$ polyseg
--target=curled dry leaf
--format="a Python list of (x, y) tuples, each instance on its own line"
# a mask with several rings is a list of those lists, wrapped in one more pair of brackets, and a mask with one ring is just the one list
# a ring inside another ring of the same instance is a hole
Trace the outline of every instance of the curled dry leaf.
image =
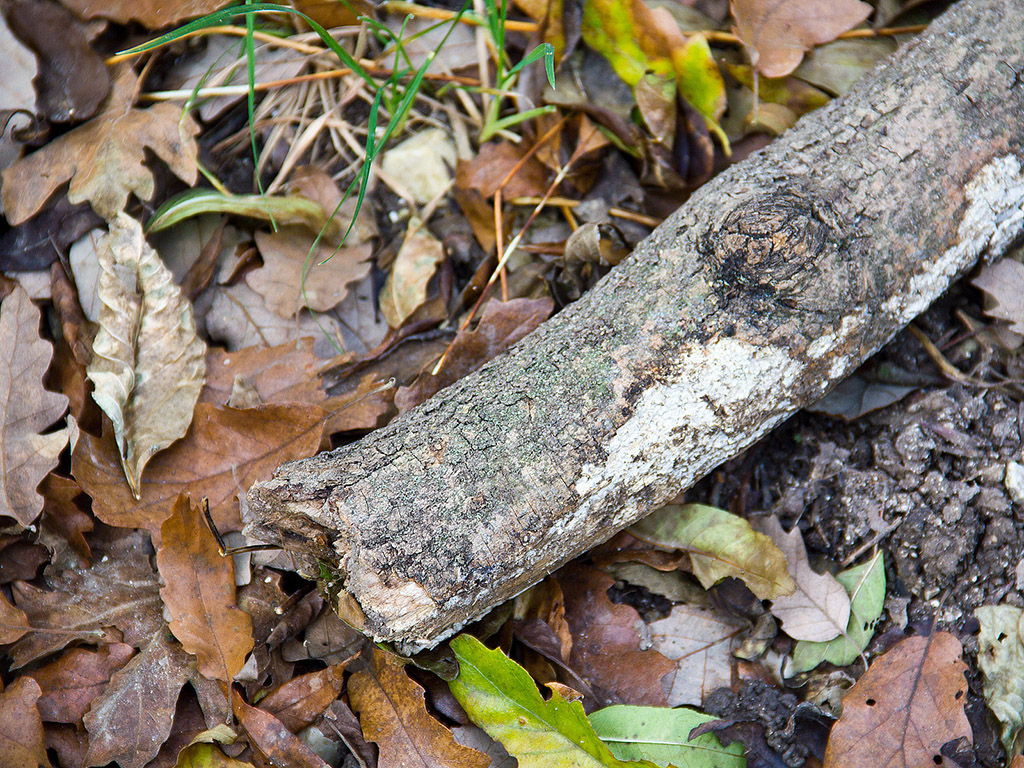
[(493, 300), (486, 304), (478, 325), (473, 331), (460, 331), (452, 343), (444, 365), (435, 377), (429, 370), (423, 372), (409, 387), (400, 387), (395, 396), (395, 403), (401, 412), (417, 405), (440, 390), (480, 367), (534, 330), (549, 317), (553, 308), (553, 302), (550, 298), (532, 299), (521, 298), (505, 302)]
[(1024, 336), (1024, 264), (1011, 258), (1004, 258), (996, 262), (983, 266), (971, 283), (987, 295), (985, 314), (991, 317), (1007, 321), (1012, 332), (1020, 336)]
[(423, 304), (427, 297), (428, 286), (438, 267), (444, 259), (443, 245), (436, 239), (419, 219), (413, 218), (409, 221), (407, 235), (398, 252), (380, 295), (380, 309), (391, 328), (397, 328)]
[(30, 631), (29, 621), (25, 613), (9, 603), (2, 593), (0, 593), (0, 644), (14, 643)]
[(916, 636), (905, 639), (878, 658), (844, 697), (842, 715), (831, 731), (823, 768), (862, 768), (867, 765), (889, 768), (922, 768), (942, 763), (941, 747), (947, 742), (963, 737), (969, 744), (972, 740), (972, 731), (964, 710), (967, 687), (961, 644), (951, 633), (939, 632), (926, 636)]
[(858, 0), (731, 0), (731, 11), (737, 25), (737, 34), (748, 48), (752, 63), (762, 75), (775, 78), (787, 76), (799, 65), (805, 53), (818, 44), (826, 43), (865, 20), (872, 11), (871, 6)]
[(372, 244), (366, 243), (336, 248), (326, 244), (314, 245), (314, 237), (299, 227), (284, 227), (274, 233), (257, 232), (255, 236), (256, 243), (264, 262), (262, 266), (246, 275), (246, 281), (252, 289), (263, 296), (268, 307), (282, 317), (293, 317), (302, 309), (307, 307), (318, 312), (328, 311), (343, 301), (347, 295), (349, 284), (362, 280), (369, 274), (372, 264), (369, 260), (373, 251)]
[(410, 768), (417, 766), (424, 768), (487, 768), (491, 759), (476, 750), (458, 744), (449, 730), (427, 712), (423, 689), (407, 675), (401, 663), (390, 654), (374, 649), (370, 670), (356, 673), (350, 680), (348, 690), (353, 709), (359, 713), (364, 738), (379, 744), (381, 768)]
[(143, 110), (132, 108), (138, 77), (126, 66), (116, 78), (111, 95), (101, 113), (87, 123), (52, 141), (31, 155), (19, 160), (3, 171), (1, 192), (6, 217), (13, 226), (25, 221), (37, 212), (57, 189), (69, 181), (68, 200), (73, 203), (89, 201), (96, 212), (106, 219), (111, 219), (125, 208), (130, 192), (148, 202), (155, 193), (155, 178), (145, 166), (145, 150), (149, 149), (165, 162), (172, 172), (188, 184), (194, 184), (198, 175), (196, 160), (197, 149), (194, 137), (199, 131), (198, 125), (176, 105), (164, 103)]
[(41, 692), (39, 685), (30, 677), (25, 676), (17, 679), (0, 694), (0, 759), (5, 767), (50, 766), (45, 745), (42, 722), (36, 704)]
[(110, 224), (109, 234), (98, 243), (97, 254), (102, 271), (99, 288), (100, 301), (99, 329), (93, 344), (94, 357), (87, 370), (95, 386), (94, 399), (111, 420), (126, 477), (134, 496), (139, 499), (141, 476), (152, 456), (186, 435), (205, 376), (205, 343), (197, 336), (191, 304), (183, 297), (171, 274), (145, 240), (140, 223), (120, 212)]
[(271, 765), (280, 765), (292, 768), (330, 768), (327, 764), (307, 747), (297, 736), (293, 734), (275, 717), (262, 709), (251, 706), (237, 696), (232, 696), (234, 714), (247, 733), (253, 746), (266, 757)]
[(199, 402), (193, 424), (184, 438), (156, 457), (140, 487), (140, 499), (135, 499), (125, 481), (113, 435), (108, 432), (100, 439), (83, 432), (72, 458), (72, 472), (92, 498), (94, 515), (109, 525), (155, 531), (169, 515), (179, 493), (189, 493), (195, 498), (208, 497), (214, 519), (222, 531), (239, 530), (240, 522), (236, 498), (258, 480), (269, 478), (275, 469), (284, 462), (313, 455), (319, 447), (323, 430), (324, 411), (316, 405), (265, 405), (247, 409), (219, 408)]
[(717, 508), (695, 504), (663, 506), (629, 529), (634, 536), (663, 548), (683, 550), (689, 553), (694, 573), (706, 589), (722, 579), (731, 576), (741, 578), (759, 599), (771, 599), (794, 593), (795, 585), (786, 568), (786, 558), (768, 536), (754, 531), (746, 520)]
[(782, 629), (794, 639), (818, 642), (825, 642), (838, 637), (846, 630), (851, 611), (850, 600), (844, 588), (831, 574), (815, 572), (810, 566), (802, 537), (798, 527), (786, 533), (775, 515), (761, 519), (758, 528), (772, 539), (786, 557), (788, 570), (796, 585), (796, 590), (791, 595), (782, 595), (773, 599), (771, 611), (782, 623)]
[(237, 608), (233, 559), (221, 555), (214, 535), (204, 521), (199, 508), (192, 505), (187, 496), (181, 494), (175, 503), (171, 514), (161, 527), (161, 541), (156, 554), (157, 567), (164, 582), (160, 594), (170, 616), (170, 628), (187, 652), (197, 656), (200, 674), (229, 684), (241, 669), (254, 643), (251, 616)]
[(68, 443), (68, 429), (46, 434), (40, 433), (62, 416), (68, 405), (68, 397), (44, 389), (43, 381), (52, 356), (52, 346), (39, 337), (40, 313), (22, 287), (16, 286), (0, 305), (0, 394), (0, 439), (3, 445), (2, 468), (0, 475), (0, 516), (12, 517), (23, 526), (28, 526), (39, 514), (43, 506), (43, 500), (36, 487), (57, 464), (59, 454)]

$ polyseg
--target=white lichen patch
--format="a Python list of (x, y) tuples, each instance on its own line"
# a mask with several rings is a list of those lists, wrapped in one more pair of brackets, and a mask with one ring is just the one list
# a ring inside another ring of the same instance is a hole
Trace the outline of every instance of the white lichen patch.
[[(759, 435), (786, 416), (794, 406), (784, 394), (791, 389), (803, 365), (782, 348), (758, 346), (737, 338), (721, 338), (711, 343), (680, 352), (675, 372), (668, 381), (644, 391), (634, 408), (634, 413), (605, 446), (608, 460), (602, 465), (586, 464), (573, 489), (584, 499), (578, 517), (586, 520), (588, 507), (600, 506), (605, 495), (622, 490), (627, 496), (653, 483), (669, 480), (688, 484), (713, 465), (728, 457), (737, 448), (737, 435), (748, 436), (756, 427)], [(628, 517), (632, 510), (624, 510), (623, 517)], [(675, 468), (682, 466), (684, 477)]]
[(908, 322), (925, 310), (949, 285), (962, 270), (970, 266), (987, 251), (991, 256), (1000, 256), (1024, 228), (1024, 176), (1020, 160), (1015, 155), (1005, 155), (989, 161), (974, 177), (965, 190), (968, 206), (958, 228), (958, 243), (930, 260), (923, 261), (917, 273), (912, 276), (906, 289), (898, 292), (886, 302), (883, 308), (894, 315), (900, 324)]

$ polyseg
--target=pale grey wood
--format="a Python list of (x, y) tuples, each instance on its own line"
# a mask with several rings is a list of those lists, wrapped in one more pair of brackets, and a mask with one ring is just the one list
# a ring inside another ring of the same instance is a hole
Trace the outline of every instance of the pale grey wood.
[(910, 321), (983, 254), (1000, 254), (1022, 230), (1024, 107), (1024, 0), (963, 0), (842, 99), (807, 117), (766, 150), (731, 168), (706, 185), (590, 293), (497, 360), (350, 447), (282, 467), (273, 479), (250, 490), (251, 534), (303, 551), (336, 569), (345, 583), (341, 611), (376, 639), (394, 642), (405, 652), (428, 647), (665, 502), (719, 463), (744, 449), (799, 408), (817, 399)]

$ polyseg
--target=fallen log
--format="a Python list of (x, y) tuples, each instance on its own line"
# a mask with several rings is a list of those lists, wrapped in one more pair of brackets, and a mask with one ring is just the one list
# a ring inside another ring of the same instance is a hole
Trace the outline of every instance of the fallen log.
[(724, 460), (740, 452), (801, 407), (815, 401), (920, 313), (983, 254), (1000, 255), (1024, 229), (1024, 29), (1022, 0), (963, 0), (841, 99), (804, 119), (766, 150), (732, 167), (704, 186), (592, 291), (499, 358), (352, 446), (280, 467), (273, 479), (250, 490), (250, 535), (304, 553), (337, 595), (342, 616), (373, 637), (410, 652), (431, 646), (668, 500)]

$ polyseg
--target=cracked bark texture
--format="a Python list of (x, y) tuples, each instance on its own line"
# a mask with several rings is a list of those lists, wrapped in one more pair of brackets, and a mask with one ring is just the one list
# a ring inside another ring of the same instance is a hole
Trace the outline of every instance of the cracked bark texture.
[(841, 99), (804, 119), (766, 150), (731, 168), (704, 186), (593, 290), (505, 354), (354, 445), (285, 466), (249, 492), (250, 534), (318, 559), (336, 573), (340, 613), (367, 633), (406, 652), (427, 648), (662, 504), (715, 466), (743, 450), (796, 410), (816, 400), (909, 322), (983, 254), (998, 255), (1022, 232), (1024, 199), (1024, 0), (963, 0)]

